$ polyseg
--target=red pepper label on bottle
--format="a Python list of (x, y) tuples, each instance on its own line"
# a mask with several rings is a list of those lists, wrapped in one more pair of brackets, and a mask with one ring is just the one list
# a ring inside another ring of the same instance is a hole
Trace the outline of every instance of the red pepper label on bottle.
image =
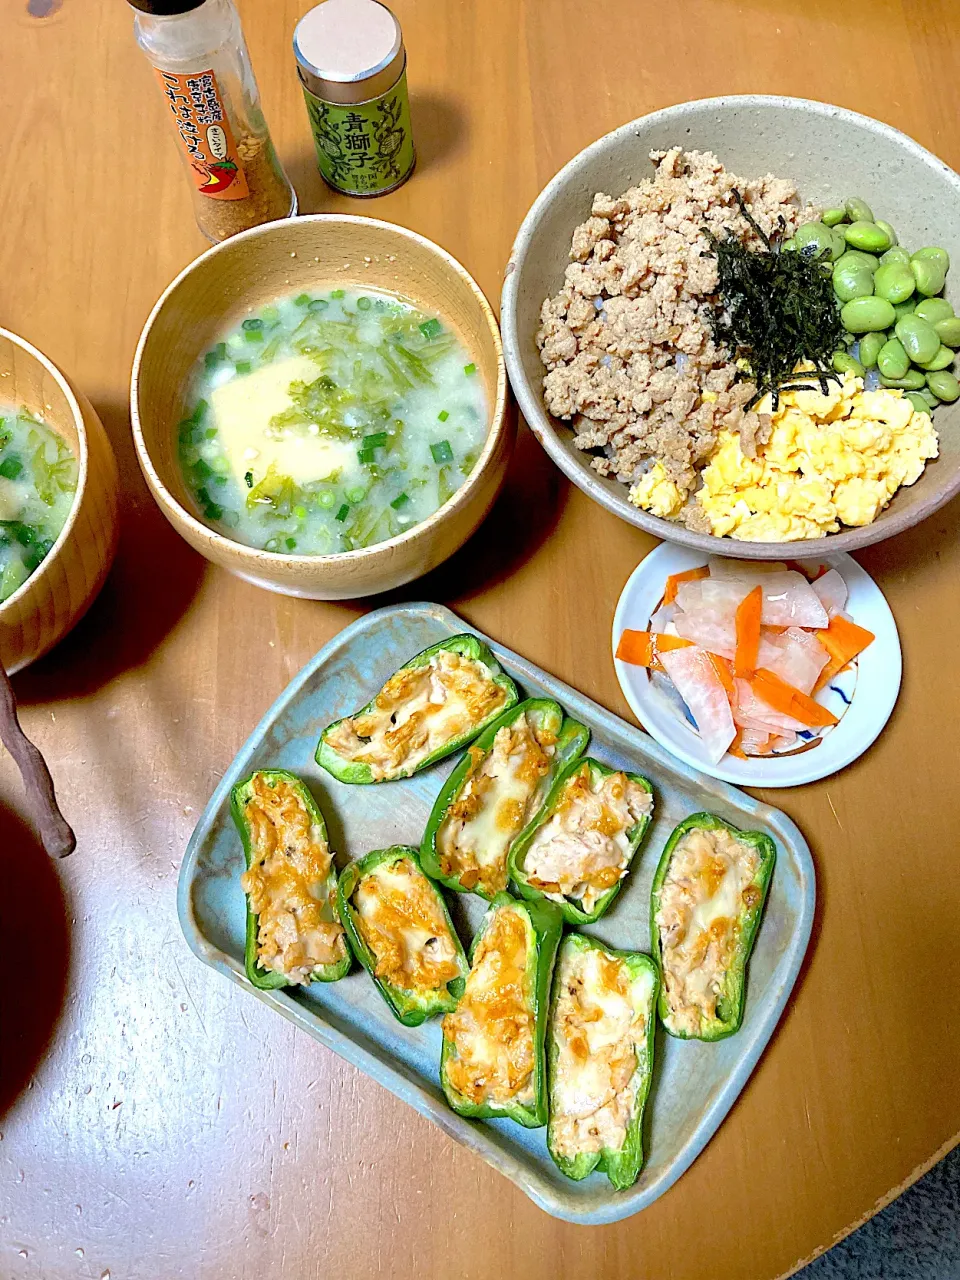
[(157, 78), (175, 120), (181, 143), (188, 160), (196, 189), (205, 196), (225, 200), (239, 200), (249, 196), (249, 189), (214, 72), (210, 70), (187, 74), (174, 73), (155, 68)]

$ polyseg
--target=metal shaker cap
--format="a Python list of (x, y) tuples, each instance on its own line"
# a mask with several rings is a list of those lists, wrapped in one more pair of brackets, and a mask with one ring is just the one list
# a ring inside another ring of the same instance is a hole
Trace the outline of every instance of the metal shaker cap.
[(363, 102), (387, 92), (398, 80), (404, 67), (405, 55), (400, 25), (391, 11), (377, 0), (325, 0), (301, 18), (295, 30), (293, 44), (301, 79), (311, 93), (326, 101), (346, 105)]

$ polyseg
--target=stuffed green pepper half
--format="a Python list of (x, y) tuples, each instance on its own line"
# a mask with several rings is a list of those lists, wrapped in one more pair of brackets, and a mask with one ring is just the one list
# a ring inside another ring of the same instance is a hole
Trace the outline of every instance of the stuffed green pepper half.
[(626, 1189), (636, 1182), (643, 1164), (642, 1121), (652, 1076), (659, 976), (655, 962), (646, 954), (612, 950), (595, 940), (573, 932), (564, 938), (558, 955), (547, 1040), (550, 1115), (547, 1140), (551, 1156), (565, 1176), (579, 1181), (595, 1170), (605, 1173), (616, 1190)]
[(620, 890), (635, 853), (651, 821), (653, 798), (651, 782), (641, 775), (614, 770), (591, 758), (572, 761), (557, 777), (541, 811), (512, 846), (509, 861), (511, 877), (524, 898), (545, 897), (557, 903), (565, 919), (574, 925), (594, 922), (607, 911)]
[(507, 709), (475, 740), (450, 775), (436, 799), (421, 845), (421, 861), (427, 873), (459, 892), (472, 891), (489, 900), (508, 887), (508, 853), (512, 842), (540, 809), (557, 774), (585, 750), (590, 730), (565, 716), (561, 707), (550, 699), (530, 699)]
[(503, 892), (494, 898), (471, 947), (471, 970), (456, 1010), (444, 1017), (440, 1075), (442, 1088), (451, 1107), (461, 1115), (474, 1118), (507, 1117), (530, 1129), (545, 1125), (548, 1114), (545, 1051), (545, 1039), (552, 974), (563, 922), (557, 909), (548, 902), (520, 902)]
[(437, 886), (423, 872), (416, 849), (399, 845), (370, 853), (343, 869), (338, 886), (338, 906), (351, 946), (398, 1020), (408, 1027), (418, 1026), (431, 1016), (455, 1009), (468, 969), (466, 957)]
[(667, 840), (653, 883), (651, 905), (652, 951), (663, 973), (659, 1004), (661, 1019), (668, 1033), (681, 1038), (715, 1041), (737, 1032), (743, 1019), (747, 962), (755, 941), (776, 858), (775, 844), (767, 834), (743, 831), (710, 813), (697, 813), (682, 821)]
[(464, 633), (428, 647), (395, 672), (367, 705), (323, 730), (316, 752), (316, 761), (339, 781), (351, 784), (368, 784), (408, 777), (468, 744), (507, 708), (517, 703), (519, 696), (515, 685), (500, 667), (489, 647), (475, 636)]
[(351, 958), (337, 906), (335, 869), (322, 813), (304, 782), (286, 770), (258, 770), (231, 788), (231, 812), (241, 838), (247, 866), (240, 883), (247, 897), (245, 968), (251, 984), (265, 990), (317, 981), (330, 982), (342, 977), (350, 970)]

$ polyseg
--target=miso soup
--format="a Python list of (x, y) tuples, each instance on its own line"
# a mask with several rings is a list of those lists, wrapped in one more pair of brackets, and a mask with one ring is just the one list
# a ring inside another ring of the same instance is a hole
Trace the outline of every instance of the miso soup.
[(25, 582), (51, 550), (66, 521), (72, 506), (78, 479), (77, 463), (68, 445), (58, 434), (24, 410), (0, 405), (0, 601), (5, 600)]
[(204, 354), (192, 384), (188, 416), (179, 426), (180, 458), (185, 480), (205, 521), (234, 540), (268, 551), (299, 554), (332, 554), (367, 547), (405, 532), (435, 512), (465, 482), (481, 453), (489, 426), (484, 391), (474, 360), (442, 319), (425, 314), (398, 296), (345, 289), (280, 299), (247, 318)]

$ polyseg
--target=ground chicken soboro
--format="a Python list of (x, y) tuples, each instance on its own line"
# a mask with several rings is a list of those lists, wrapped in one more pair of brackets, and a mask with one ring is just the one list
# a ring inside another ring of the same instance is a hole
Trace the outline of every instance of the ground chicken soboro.
[(719, 238), (728, 227), (746, 243), (758, 241), (731, 194), (736, 187), (759, 226), (768, 234), (783, 227), (784, 237), (819, 214), (814, 207), (799, 208), (794, 183), (770, 175), (749, 181), (727, 172), (713, 154), (673, 150), (650, 153), (657, 170), (653, 177), (615, 199), (599, 193), (593, 201), (592, 216), (575, 230), (562, 290), (543, 304), (537, 341), (547, 373), (544, 381), (545, 405), (554, 416), (574, 421), (577, 448), (604, 450), (590, 462), (599, 473), (632, 484), (659, 462), (660, 493), (674, 496), (656, 513), (675, 515), (690, 527), (710, 532), (706, 517), (691, 499), (721, 430), (738, 431), (744, 453), (752, 458), (770, 430), (768, 417), (744, 409), (757, 390), (751, 381), (735, 381), (738, 369), (712, 339), (708, 309), (716, 302), (717, 267), (702, 229), (709, 227)]

